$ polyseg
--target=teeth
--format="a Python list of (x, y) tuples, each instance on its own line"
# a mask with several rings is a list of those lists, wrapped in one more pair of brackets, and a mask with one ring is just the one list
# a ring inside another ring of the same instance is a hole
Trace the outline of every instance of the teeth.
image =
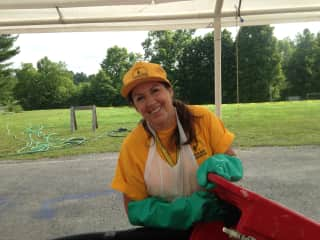
[(158, 112), (159, 110), (160, 112), (160, 107), (157, 108), (150, 112), (150, 114), (153, 114)]

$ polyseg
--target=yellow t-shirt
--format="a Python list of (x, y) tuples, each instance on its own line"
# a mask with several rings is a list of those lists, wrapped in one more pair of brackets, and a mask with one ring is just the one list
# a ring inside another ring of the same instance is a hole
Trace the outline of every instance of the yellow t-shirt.
[[(122, 144), (114, 178), (111, 185), (112, 188), (123, 193), (132, 200), (140, 200), (146, 198), (148, 194), (144, 180), (144, 172), (151, 140), (141, 123), (124, 139)], [(195, 129), (197, 142), (190, 144), (198, 164), (200, 164), (209, 157), (217, 153), (224, 153), (231, 145), (235, 136), (225, 128), (221, 120), (212, 112), (206, 108), (201, 106), (195, 106), (187, 105), (193, 115), (197, 116), (196, 119)], [(173, 128), (157, 134), (164, 146), (169, 146), (170, 135), (175, 130)], [(173, 158), (175, 154), (175, 148), (168, 152)]]

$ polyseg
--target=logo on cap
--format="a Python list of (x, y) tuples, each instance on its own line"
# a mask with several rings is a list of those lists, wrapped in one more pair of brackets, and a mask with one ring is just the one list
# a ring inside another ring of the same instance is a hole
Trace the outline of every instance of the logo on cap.
[(134, 79), (140, 78), (143, 77), (147, 77), (148, 75), (147, 69), (143, 67), (140, 67), (134, 70), (132, 75)]

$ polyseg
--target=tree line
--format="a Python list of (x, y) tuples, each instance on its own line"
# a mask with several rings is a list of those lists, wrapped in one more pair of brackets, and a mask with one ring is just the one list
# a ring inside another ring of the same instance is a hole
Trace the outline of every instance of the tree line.
[[(133, 63), (139, 60), (145, 60), (160, 63), (165, 69), (174, 87), (176, 97), (190, 104), (209, 104), (214, 102), (214, 39), (212, 31), (200, 37), (195, 34), (195, 30), (177, 30), (175, 31), (150, 31), (142, 46), (144, 50), (144, 54), (128, 52), (126, 48), (115, 46), (107, 49), (105, 58), (101, 62), (99, 71), (89, 76), (83, 73), (75, 73), (69, 70), (64, 62), (53, 62), (47, 57), (40, 59), (34, 67), (31, 63), (23, 63), (20, 68), (14, 69), (9, 62), (10, 58), (20, 53), (19, 47), (13, 47), (18, 36), (8, 35), (0, 35), (0, 104), (5, 105), (15, 102), (19, 103), (25, 110), (36, 109), (63, 108), (73, 105), (122, 106), (128, 103), (119, 95), (123, 76)], [(273, 33), (273, 27), (267, 25), (263, 26), (241, 27), (234, 39), (228, 30), (222, 30), (222, 99), (223, 103), (277, 101), (292, 98), (308, 99), (313, 98), (320, 98), (320, 33), (315, 34), (306, 29), (292, 40), (288, 38), (281, 40), (276, 39)]]

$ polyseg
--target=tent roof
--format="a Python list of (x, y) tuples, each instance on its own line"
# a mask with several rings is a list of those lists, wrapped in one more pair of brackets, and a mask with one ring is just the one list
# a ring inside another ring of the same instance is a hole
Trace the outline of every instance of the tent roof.
[[(0, 33), (58, 32), (126, 30), (154, 30), (200, 28), (212, 28), (215, 16), (221, 15), (221, 26), (227, 27), (236, 25), (237, 6), (241, 3), (240, 14), (244, 21), (238, 25), (256, 25), (278, 23), (310, 21), (320, 21), (320, 0), (270, 0), (266, 1), (248, 0), (145, 0), (0, 0)], [(216, 5), (223, 4), (222, 11), (215, 11)]]

